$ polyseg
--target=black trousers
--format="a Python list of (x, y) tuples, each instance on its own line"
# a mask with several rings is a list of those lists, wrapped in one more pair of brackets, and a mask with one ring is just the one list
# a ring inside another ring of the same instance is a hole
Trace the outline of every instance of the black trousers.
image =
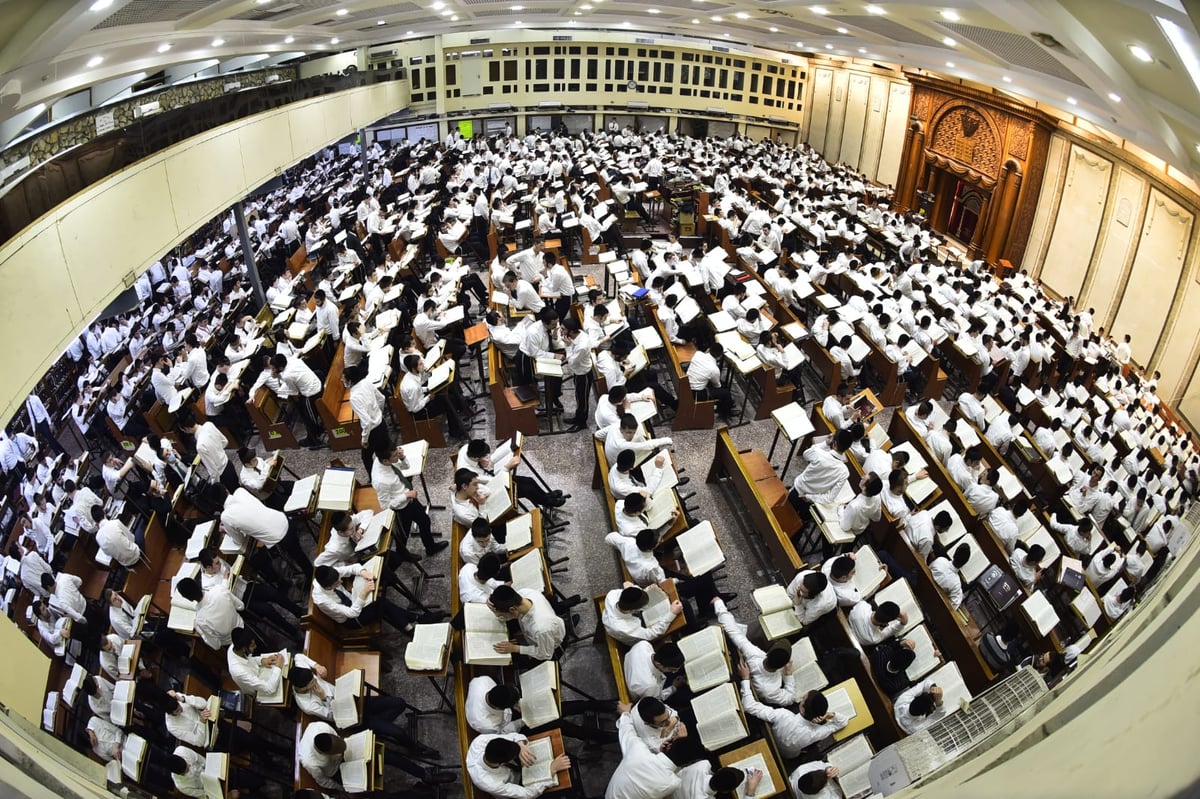
[(587, 426), (588, 415), (590, 408), (590, 389), (591, 375), (586, 373), (581, 375), (575, 375), (572, 379), (574, 387), (576, 406), (574, 415), (570, 421), (575, 425), (581, 426)]
[(696, 401), (701, 401), (716, 400), (716, 411), (719, 416), (726, 417), (731, 415), (733, 407), (732, 393), (730, 389), (724, 386), (716, 387), (710, 386), (700, 391), (694, 392)]
[(411, 525), (415, 527), (423, 545), (428, 552), (436, 543), (432, 534), (431, 521), (426, 508), (418, 499), (412, 499), (401, 509), (395, 511), (401, 522), (401, 529), (406, 531), (405, 541), (407, 541), (407, 531)]

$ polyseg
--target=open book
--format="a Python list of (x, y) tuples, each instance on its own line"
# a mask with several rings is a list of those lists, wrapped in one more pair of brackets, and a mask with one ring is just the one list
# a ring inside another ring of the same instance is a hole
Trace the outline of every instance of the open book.
[(526, 548), (532, 544), (532, 527), (533, 521), (531, 513), (525, 513), (508, 521), (505, 526), (506, 535), (505, 546), (510, 553)]
[(1050, 633), (1059, 623), (1060, 619), (1043, 592), (1039, 590), (1019, 605), (1023, 613), (1040, 635), (1044, 636)]
[(285, 513), (291, 513), (306, 509), (310, 507), (314, 495), (317, 491), (320, 477), (317, 473), (296, 481), (293, 485), (292, 489), (283, 509)]
[(185, 560), (193, 560), (199, 557), (201, 550), (208, 545), (213, 532), (216, 525), (216, 521), (211, 520), (197, 524), (188, 540), (185, 551)]
[(911, 629), (905, 637), (914, 641), (914, 662), (906, 669), (906, 674), (910, 680), (916, 682), (940, 665), (935, 652), (935, 647), (927, 627), (922, 623)]
[(733, 685), (727, 682), (691, 699), (691, 704), (696, 720), (696, 730), (704, 747), (712, 752), (747, 737), (747, 733), (739, 697)]
[(527, 741), (527, 746), (534, 756), (535, 760), (531, 765), (522, 767), (521, 782), (523, 786), (530, 786), (542, 782), (553, 780), (552, 764), (554, 757), (551, 742), (548, 737)]
[(672, 522), (672, 513), (676, 510), (678, 503), (675, 494), (669, 490), (656, 490), (649, 498), (644, 512), (646, 517), (646, 528), (657, 530)]
[(278, 666), (272, 666), (271, 669), (278, 669), (281, 673), (280, 678), (275, 682), (276, 686), (275, 691), (269, 692), (259, 691), (255, 696), (256, 703), (260, 705), (283, 705), (286, 699), (285, 688), (286, 680), (282, 677), (290, 671), (291, 661), (291, 655), (285, 649), (278, 653), (282, 659), (282, 664)]
[(877, 556), (869, 545), (864, 545), (855, 552), (855, 571), (852, 579), (864, 599), (870, 598), (879, 588), (887, 578), (887, 574), (883, 569)]
[(671, 600), (658, 584), (648, 586), (644, 589), (649, 601), (642, 611), (642, 621), (644, 626), (648, 628), (652, 627), (663, 619), (671, 619), (672, 615), (670, 610)]
[(365, 730), (345, 738), (346, 749), (343, 755), (343, 761), (339, 769), (343, 787), (347, 793), (363, 793), (371, 788), (370, 771), (375, 752), (375, 739), (373, 731)]
[(453, 380), (455, 372), (455, 362), (448, 359), (429, 370), (428, 376), (427, 389), (428, 393), (432, 394), (437, 392), (446, 387)]
[(124, 728), (130, 721), (136, 693), (136, 683), (129, 679), (117, 680), (114, 688), (110, 711), (110, 718), (113, 723)]
[(385, 531), (391, 531), (395, 523), (395, 512), (389, 508), (374, 514), (364, 530), (362, 537), (355, 546), (355, 553), (364, 553), (373, 552), (378, 549), (379, 543)]
[(725, 557), (716, 538), (714, 529), (710, 521), (706, 520), (680, 534), (676, 540), (688, 571), (694, 578), (709, 573), (725, 563)]
[(77, 699), (82, 686), (83, 680), (87, 678), (88, 674), (81, 664), (77, 662), (72, 666), (72, 670), (67, 680), (61, 693), (61, 701), (68, 707), (73, 707)]
[(519, 675), (519, 683), (521, 696), (519, 705), (522, 719), (526, 728), (533, 729), (559, 719), (561, 714), (556, 694), (559, 689), (558, 664), (554, 661), (546, 661)]
[(507, 627), (484, 603), (465, 603), (463, 607), (464, 619), (463, 639), (464, 661), (469, 664), (478, 665), (509, 665), (512, 659), (510, 654), (501, 654), (494, 651), (494, 644), (509, 640)]
[(839, 775), (837, 779), (845, 799), (858, 799), (869, 794), (871, 790), (869, 775), (869, 765), (874, 753), (865, 735), (858, 734), (828, 752), (825, 760), (838, 769)]
[(518, 590), (527, 589), (542, 593), (546, 592), (545, 565), (542, 549), (533, 549), (510, 563), (510, 580), (512, 587)]
[(970, 559), (958, 571), (967, 585), (975, 582), (992, 563), (984, 553), (974, 536), (968, 533), (955, 545), (955, 549), (962, 544), (966, 544), (970, 551)]
[(337, 468), (330, 467), (325, 470), (320, 481), (317, 504), (322, 510), (331, 510), (350, 511), (352, 507), (355, 484), (355, 469)]
[(180, 595), (176, 589), (179, 582), (186, 578), (200, 580), (200, 566), (197, 562), (184, 561), (172, 579), (170, 598), (171, 607), (168, 619), (168, 628), (180, 632), (191, 633), (194, 629), (195, 614), (197, 603)]
[(754, 601), (760, 612), (759, 622), (767, 638), (773, 641), (800, 631), (802, 627), (801, 622), (794, 610), (794, 606), (784, 587), (776, 583), (755, 590), (752, 595)]
[(854, 704), (846, 688), (839, 688), (825, 692), (825, 696), (828, 702), (828, 707), (829, 711), (837, 713), (849, 719), (853, 719), (857, 714)]
[(228, 780), (228, 761), (229, 757), (228, 753), (208, 752), (205, 758), (205, 768), (201, 775), (201, 779), (205, 794), (205, 799), (224, 799), (225, 793), (221, 783)]
[(480, 510), (481, 515), (486, 517), (490, 523), (494, 523), (511, 510), (513, 506), (511, 491), (511, 472), (504, 470), (495, 475), (488, 483), (487, 490), (488, 494)]
[(711, 625), (701, 630), (678, 640), (678, 645), (685, 658), (684, 669), (688, 684), (693, 692), (701, 691), (729, 680), (730, 672), (729, 662), (724, 633), (719, 626)]
[(339, 729), (345, 729), (356, 726), (362, 720), (357, 701), (363, 694), (365, 674), (362, 669), (353, 669), (338, 677), (335, 682), (332, 704), (332, 710), (334, 722)]
[(1096, 597), (1090, 588), (1085, 587), (1071, 602), (1071, 607), (1086, 627), (1092, 628), (1101, 617), (1101, 609)]
[(142, 771), (148, 752), (148, 742), (141, 736), (131, 733), (126, 736), (122, 745), (120, 758), (121, 770), (126, 776), (135, 781), (140, 780)]
[[(758, 770), (762, 775), (756, 791), (754, 795), (770, 797), (782, 791), (782, 787), (775, 784), (773, 780), (771, 770), (767, 765), (766, 759), (762, 753), (756, 753), (746, 759), (730, 763), (729, 766), (745, 771), (753, 769)], [(744, 780), (736, 790), (736, 799), (746, 799), (746, 781)]]
[(421, 624), (414, 625), (412, 641), (406, 646), (404, 656), (406, 669), (416, 671), (439, 671), (445, 666), (445, 654), (449, 645), (452, 630), (448, 622), (441, 623)]
[(818, 663), (814, 648), (810, 638), (804, 636), (792, 644), (792, 650), (791, 663), (793, 671), (795, 696), (797, 701), (801, 701), (811, 690), (820, 690), (828, 686), (829, 680)]

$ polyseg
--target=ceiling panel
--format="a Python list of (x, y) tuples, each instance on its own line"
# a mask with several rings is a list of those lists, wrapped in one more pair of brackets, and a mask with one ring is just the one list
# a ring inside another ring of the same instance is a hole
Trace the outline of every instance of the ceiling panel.
[(885, 17), (879, 16), (861, 15), (863, 16), (850, 16), (828, 17), (845, 25), (853, 26), (889, 40), (898, 41), (919, 46), (940, 47), (941, 43), (925, 35)]
[(95, 30), (130, 25), (149, 23), (176, 22), (211, 5), (210, 0), (132, 0), (92, 28)]
[(1017, 67), (1027, 69), (1080, 85), (1085, 85), (1083, 81), (1042, 46), (1030, 37), (1005, 31), (959, 23), (946, 22), (941, 25), (951, 31), (957, 36), (989, 51), (1000, 59)]

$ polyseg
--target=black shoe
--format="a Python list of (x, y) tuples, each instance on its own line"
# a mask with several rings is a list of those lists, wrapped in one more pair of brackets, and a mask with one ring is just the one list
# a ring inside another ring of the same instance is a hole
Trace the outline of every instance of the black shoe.
[(577, 424), (574, 424), (566, 431), (570, 433), (575, 433), (580, 432), (585, 429), (584, 425)]
[(421, 556), (417, 555), (406, 548), (401, 548), (399, 552), (399, 557), (402, 562), (411, 563), (419, 563), (421, 560)]
[(723, 602), (728, 603), (733, 601), (738, 597), (737, 593), (729, 592), (720, 592), (718, 595)]
[(690, 481), (690, 477), (679, 477), (677, 481), (677, 485), (687, 485)]
[(439, 541), (441, 542), (436, 542), (431, 546), (426, 547), (426, 556), (432, 556), (448, 548), (450, 545), (450, 541)]

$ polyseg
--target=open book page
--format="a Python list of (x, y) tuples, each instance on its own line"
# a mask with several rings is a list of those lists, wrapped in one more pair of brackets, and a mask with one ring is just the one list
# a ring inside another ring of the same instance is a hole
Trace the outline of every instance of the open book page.
[(645, 512), (647, 520), (646, 528), (656, 530), (671, 522), (673, 512), (677, 507), (677, 499), (673, 492), (669, 491), (653, 493), (648, 500)]
[(505, 526), (506, 534), (505, 547), (510, 552), (515, 552), (532, 545), (532, 537), (533, 519), (531, 513), (525, 513), (508, 521)]
[(352, 794), (366, 792), (369, 787), (368, 776), (368, 764), (362, 760), (344, 760), (340, 766), (339, 771), (343, 787), (347, 793)]
[(791, 600), (787, 595), (786, 590), (783, 586), (776, 583), (755, 589), (752, 594), (753, 601), (762, 614), (768, 614), (793, 607)]
[(355, 726), (360, 722), (360, 716), (357, 700), (362, 695), (364, 686), (364, 673), (362, 669), (354, 669), (338, 677), (335, 682), (332, 706), (334, 721), (338, 728), (343, 729)]
[(440, 670), (444, 665), (444, 656), (451, 637), (451, 628), (448, 622), (426, 624), (418, 624), (414, 626), (412, 641), (407, 645), (404, 656), (406, 668), (417, 671), (431, 671)]
[[(72, 670), (65, 685), (61, 694), (61, 699), (63, 703), (69, 707), (73, 707), (81, 689), (83, 680), (88, 676), (87, 672), (82, 665), (77, 662), (72, 666)], [(104, 679), (98, 676), (97, 679)]]
[(487, 518), (489, 522), (495, 522), (510, 510), (513, 506), (512, 498), (510, 489), (511, 485), (511, 473), (503, 470), (489, 481), (487, 490), (488, 495), (480, 509), (480, 513)]
[(1071, 602), (1071, 606), (1076, 613), (1086, 626), (1090, 628), (1100, 619), (1101, 609), (1095, 596), (1089, 588), (1085, 586)]
[(427, 386), (427, 391), (432, 394), (447, 386), (453, 380), (455, 369), (455, 362), (452, 360), (445, 360), (429, 371)]
[(117, 680), (114, 687), (110, 713), (110, 717), (113, 723), (123, 727), (129, 723), (136, 694), (136, 683), (132, 680)]
[(395, 512), (389, 508), (373, 515), (364, 530), (362, 537), (355, 546), (355, 552), (366, 552), (376, 549), (385, 531), (391, 530), (395, 522)]
[(511, 586), (517, 590), (526, 589), (542, 592), (546, 590), (545, 579), (545, 566), (542, 551), (538, 549), (534, 549), (510, 563)]
[(869, 598), (878, 590), (887, 577), (877, 556), (869, 545), (864, 545), (855, 552), (855, 571), (852, 579), (864, 599)]
[[(743, 760), (738, 761), (728, 764), (732, 767), (740, 769), (745, 772), (751, 769), (755, 769), (761, 772), (762, 776), (754, 796), (771, 796), (782, 790), (782, 786), (778, 786), (774, 782), (769, 768), (763, 755), (757, 753)], [(744, 781), (738, 786), (736, 796), (740, 799), (745, 799), (746, 782)]]
[(206, 756), (205, 768), (201, 775), (201, 779), (205, 794), (205, 799), (224, 799), (224, 790), (221, 783), (227, 779), (228, 771), (228, 753), (222, 753), (208, 752)]
[(523, 786), (529, 786), (541, 782), (550, 781), (553, 777), (551, 766), (554, 758), (550, 738), (541, 738), (528, 741), (527, 746), (535, 756), (534, 764), (522, 767), (521, 781)]
[(803, 627), (802, 622), (791, 607), (771, 613), (761, 615), (759, 621), (764, 633), (769, 640), (774, 641), (800, 631)]
[(318, 494), (318, 507), (324, 509), (349, 511), (352, 505), (355, 482), (355, 473), (353, 469), (333, 468), (327, 468), (322, 476)]
[(685, 659), (685, 672), (689, 686), (694, 691), (701, 691), (728, 680), (730, 676), (728, 657), (724, 649), (712, 649), (697, 657)]
[(201, 550), (208, 545), (211, 536), (216, 525), (215, 521), (208, 521), (197, 524), (188, 540), (185, 552), (185, 559), (192, 560), (198, 558)]
[(507, 626), (500, 621), (484, 603), (467, 603), (463, 605), (465, 628), (463, 634), (464, 659), (467, 663), (482, 665), (508, 665), (511, 661), (511, 655), (498, 653), (493, 650), (494, 644), (508, 640)]
[(275, 680), (276, 689), (270, 693), (261, 691), (255, 697), (257, 703), (264, 705), (280, 705), (284, 703), (286, 698), (285, 691), (285, 681), (282, 676), (283, 670), (276, 666), (270, 668), (281, 672), (279, 679)]
[(1060, 620), (1057, 614), (1042, 591), (1038, 591), (1021, 604), (1022, 611), (1038, 631), (1040, 635), (1045, 636), (1057, 626)]
[(731, 683), (724, 683), (692, 699), (692, 708), (697, 719), (696, 730), (705, 748), (714, 751), (746, 737), (747, 731), (740, 713), (741, 707), (736, 691)]
[(853, 719), (857, 714), (855, 707), (847, 689), (842, 688), (824, 693), (828, 701), (829, 711), (838, 713), (849, 719)]
[(911, 639), (914, 643), (914, 650), (915, 659), (905, 672), (908, 678), (914, 682), (919, 680), (938, 666), (939, 662), (935, 654), (935, 647), (928, 629), (923, 623), (913, 628), (906, 634), (906, 638)]
[(826, 761), (839, 769), (838, 782), (846, 799), (865, 795), (870, 792), (869, 764), (874, 754), (865, 736), (860, 734), (853, 737), (841, 745), (829, 751), (826, 756)]
[(676, 539), (689, 573), (693, 576), (700, 576), (708, 573), (725, 563), (725, 557), (716, 538), (714, 529), (710, 521), (706, 520), (681, 534)]
[(121, 769), (125, 775), (135, 780), (140, 779), (148, 748), (147, 740), (136, 734), (127, 735), (121, 748)]
[(642, 611), (642, 617), (643, 625), (648, 628), (652, 627), (661, 620), (671, 618), (670, 604), (671, 600), (658, 584), (648, 586), (644, 589), (648, 599), (648, 603)]
[(559, 686), (559, 680), (557, 663), (553, 661), (546, 661), (520, 675), (519, 680), (521, 694), (520, 705), (521, 716), (526, 728), (533, 729), (558, 719), (560, 714), (556, 693)]

